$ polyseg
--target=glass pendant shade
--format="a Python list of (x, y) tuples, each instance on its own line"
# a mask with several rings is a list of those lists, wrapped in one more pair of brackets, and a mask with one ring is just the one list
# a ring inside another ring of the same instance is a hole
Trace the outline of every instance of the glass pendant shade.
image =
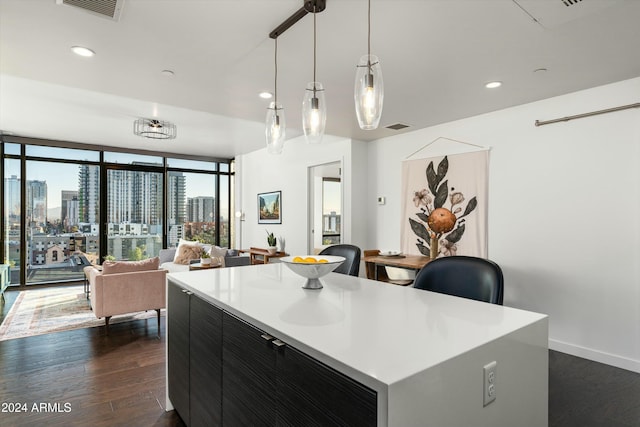
[(282, 104), (278, 103), (272, 101), (267, 109), (265, 133), (268, 153), (273, 154), (281, 154), (283, 148), (285, 137), (286, 126), (284, 110)]
[(324, 93), (324, 89), (322, 83), (316, 82), (311, 82), (307, 84), (304, 96), (302, 108), (303, 122), (303, 130), (307, 143), (320, 143), (324, 133), (326, 122), (326, 105)]
[(378, 127), (382, 112), (383, 107), (384, 87), (381, 67), (378, 58), (374, 55), (365, 55), (360, 58), (357, 68), (355, 81), (354, 96), (357, 118), (360, 128), (364, 130), (372, 130)]

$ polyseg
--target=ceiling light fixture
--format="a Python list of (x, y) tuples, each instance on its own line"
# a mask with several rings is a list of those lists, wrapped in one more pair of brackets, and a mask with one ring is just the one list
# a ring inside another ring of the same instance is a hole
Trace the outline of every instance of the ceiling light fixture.
[(91, 57), (95, 55), (94, 51), (88, 48), (81, 46), (72, 46), (71, 49), (74, 53), (80, 56), (87, 57)]
[(503, 84), (502, 83), (501, 81), (493, 81), (485, 84), (485, 87), (489, 89), (494, 89), (499, 87)]
[(263, 99), (271, 99), (273, 96), (272, 92), (264, 91), (259, 93), (259, 97)]
[(154, 119), (138, 119), (134, 121), (134, 126), (133, 131), (135, 135), (153, 139), (175, 139), (177, 135), (176, 125), (166, 121), (161, 121)]
[(302, 110), (304, 135), (308, 143), (320, 143), (324, 133), (326, 122), (326, 107), (324, 89), (322, 83), (316, 81), (316, 14), (320, 11), (316, 9), (316, 5), (317, 1), (311, 0), (313, 19), (313, 81), (307, 84), (303, 100)]
[(277, 38), (275, 38), (274, 61), (274, 101), (271, 102), (267, 110), (265, 133), (268, 153), (273, 154), (281, 154), (283, 148), (286, 128), (284, 110), (282, 104), (278, 103), (277, 96)]
[(354, 95), (356, 114), (360, 128), (364, 130), (373, 130), (378, 127), (382, 111), (384, 94), (382, 73), (380, 63), (378, 57), (371, 54), (371, 0), (368, 0), (368, 48), (367, 55), (362, 56), (358, 64), (356, 73)]
[[(308, 84), (304, 94), (302, 111), (303, 117), (303, 129), (307, 142), (320, 142), (324, 133), (326, 121), (326, 109), (324, 95), (324, 89), (321, 83), (315, 81), (316, 79), (316, 14), (326, 9), (326, 0), (303, 0), (303, 6), (292, 15), (284, 21), (269, 34), (269, 38), (276, 39), (308, 13), (313, 13), (314, 19), (313, 79), (314, 81)], [(268, 111), (267, 122), (267, 133), (269, 132), (269, 113)], [(283, 126), (284, 115), (281, 119), (281, 126)], [(273, 112), (278, 112), (276, 107)], [(276, 63), (276, 75), (277, 73), (277, 61)], [(269, 137), (267, 134), (267, 141), (269, 141)]]

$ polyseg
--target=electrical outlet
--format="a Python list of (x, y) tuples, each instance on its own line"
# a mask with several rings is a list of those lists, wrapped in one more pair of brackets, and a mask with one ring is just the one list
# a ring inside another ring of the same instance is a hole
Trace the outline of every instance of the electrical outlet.
[(496, 378), (497, 362), (493, 361), (483, 367), (483, 405), (486, 406), (492, 402), (496, 399)]

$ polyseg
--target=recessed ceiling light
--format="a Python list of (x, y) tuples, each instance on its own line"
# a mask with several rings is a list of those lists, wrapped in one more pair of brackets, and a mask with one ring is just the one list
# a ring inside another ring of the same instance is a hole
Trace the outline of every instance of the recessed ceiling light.
[(74, 53), (80, 56), (87, 57), (91, 57), (95, 55), (94, 51), (88, 48), (80, 46), (72, 46), (71, 49)]
[(497, 88), (501, 86), (502, 84), (502, 82), (498, 81), (493, 81), (485, 84), (485, 87), (491, 89)]
[(267, 99), (271, 99), (273, 96), (274, 95), (270, 92), (264, 91), (259, 94), (260, 98)]

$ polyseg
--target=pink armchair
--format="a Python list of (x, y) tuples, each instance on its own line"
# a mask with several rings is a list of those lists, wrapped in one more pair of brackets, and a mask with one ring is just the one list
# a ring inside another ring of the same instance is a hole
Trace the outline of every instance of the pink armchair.
[(109, 332), (109, 321), (112, 316), (156, 309), (158, 322), (158, 336), (160, 336), (160, 310), (166, 306), (166, 270), (158, 270), (159, 260), (157, 257), (146, 260), (129, 262), (125, 261), (111, 262), (104, 262), (101, 271), (93, 267), (86, 267), (90, 290), (90, 302), (92, 310), (97, 318), (105, 317), (106, 332)]

